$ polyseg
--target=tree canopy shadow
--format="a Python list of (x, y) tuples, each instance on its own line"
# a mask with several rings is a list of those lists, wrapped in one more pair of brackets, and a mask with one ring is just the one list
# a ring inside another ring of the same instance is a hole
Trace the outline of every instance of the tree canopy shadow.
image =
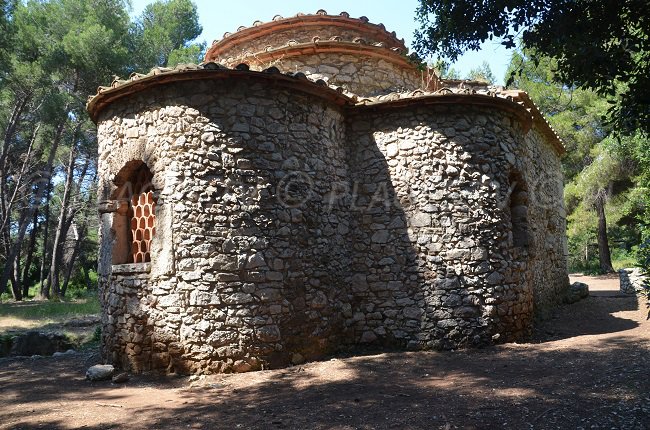
[[(607, 338), (574, 347), (553, 348), (546, 345), (512, 344), (478, 350), (439, 352), (384, 353), (379, 355), (337, 359), (279, 370), (240, 375), (222, 375), (210, 377), (199, 387), (189, 388), (185, 379), (138, 376), (130, 384), (144, 388), (137, 403), (122, 390), (107, 383), (89, 383), (74, 375), (80, 363), (61, 361), (57, 368), (51, 359), (32, 371), (33, 375), (28, 384), (11, 378), (11, 366), (0, 371), (5, 403), (0, 415), (3, 423), (13, 423), (11, 428), (71, 428), (69, 420), (45, 414), (53, 404), (62, 405), (84, 399), (89, 411), (106, 414), (106, 422), (83, 427), (94, 429), (119, 428), (249, 428), (253, 429), (406, 428), (573, 428), (582, 427), (647, 428), (650, 424), (647, 400), (650, 382), (643, 372), (650, 366), (650, 342), (647, 336), (628, 335), (615, 338)], [(17, 404), (25, 405), (30, 417), (10, 413)], [(159, 396), (176, 388), (177, 395), (173, 402)], [(119, 408), (97, 408), (94, 403), (118, 404)]]
[(559, 305), (546, 320), (536, 321), (532, 342), (544, 342), (586, 335), (594, 335), (621, 332), (639, 327), (636, 313), (639, 312), (639, 306), (638, 297), (631, 295), (617, 295), (613, 296), (592, 295), (576, 303)]

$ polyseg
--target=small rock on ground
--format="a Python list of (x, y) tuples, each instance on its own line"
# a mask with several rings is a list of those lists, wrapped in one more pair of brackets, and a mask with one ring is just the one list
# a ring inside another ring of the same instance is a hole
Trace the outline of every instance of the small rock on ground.
[(565, 303), (571, 304), (579, 301), (580, 300), (589, 296), (589, 288), (587, 284), (580, 282), (573, 282), (570, 286), (565, 297)]
[(96, 365), (89, 368), (86, 373), (86, 378), (92, 381), (99, 381), (111, 379), (115, 370), (113, 365)]

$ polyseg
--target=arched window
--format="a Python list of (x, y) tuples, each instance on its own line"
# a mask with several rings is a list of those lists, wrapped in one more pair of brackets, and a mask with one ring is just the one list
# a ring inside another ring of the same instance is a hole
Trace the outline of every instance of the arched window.
[(510, 196), (510, 205), (509, 205), (512, 230), (512, 238), (514, 246), (520, 248), (528, 248), (529, 242), (528, 217), (528, 208), (529, 198), (527, 188), (521, 174), (517, 172), (513, 172), (510, 176), (510, 181), (512, 192)]
[(155, 209), (156, 203), (152, 185), (153, 175), (144, 162), (137, 160), (126, 164), (115, 177), (114, 182), (117, 187), (112, 197), (117, 201), (117, 208), (113, 218), (113, 229), (115, 233), (115, 241), (113, 247), (113, 264), (142, 263), (151, 261), (150, 247), (151, 241), (155, 234)]

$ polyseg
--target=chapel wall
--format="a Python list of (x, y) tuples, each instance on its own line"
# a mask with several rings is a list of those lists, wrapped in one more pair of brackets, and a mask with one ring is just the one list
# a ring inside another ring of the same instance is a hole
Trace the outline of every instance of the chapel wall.
[(548, 316), (549, 312), (562, 302), (569, 286), (567, 259), (568, 253), (566, 230), (566, 215), (563, 194), (563, 179), (561, 161), (548, 141), (541, 133), (537, 126), (533, 126), (522, 146), (521, 157), (522, 171), (527, 173), (528, 201), (528, 214), (530, 229), (530, 245), (528, 251), (528, 267), (527, 274), (534, 293), (535, 314), (540, 317)]
[(219, 63), (233, 68), (244, 62), (254, 70), (262, 70), (272, 67), (291, 73), (302, 72), (314, 79), (323, 79), (352, 93), (365, 97), (387, 94), (393, 92), (406, 92), (421, 88), (434, 88), (438, 80), (432, 73), (424, 71), (406, 55), (408, 51), (402, 40), (398, 40), (394, 33), (388, 33), (383, 25), (368, 24), (367, 18), (353, 19), (343, 13), (339, 16), (327, 16), (320, 12), (315, 15), (297, 16), (243, 28), (232, 34), (227, 33), (222, 40), (214, 42), (206, 54), (205, 61)]
[(518, 121), (506, 114), (490, 109), (462, 106), (417, 106), (371, 111), (349, 116), (348, 129), (355, 191), (352, 241), (354, 248), (351, 282), (354, 300), (352, 325), (360, 342), (396, 343), (411, 348), (452, 348), (521, 339), (530, 332), (533, 314), (533, 286), (525, 277), (527, 259), (513, 249), (508, 204), (509, 173), (513, 167), (509, 154), (524, 144), (524, 134)]
[[(142, 156), (151, 167), (158, 196), (156, 217), (167, 224), (158, 226), (151, 253), (151, 271), (146, 286), (135, 296), (136, 284), (123, 288), (131, 281), (113, 274), (110, 265), (104, 266), (102, 286), (106, 357), (133, 370), (157, 369), (167, 371), (206, 373), (249, 370), (288, 364), (295, 353), (307, 358), (319, 357), (343, 341), (346, 295), (345, 272), (350, 260), (346, 235), (350, 225), (345, 195), (330, 199), (331, 184), (347, 182), (342, 110), (318, 97), (261, 82), (237, 80), (196, 81), (171, 84), (139, 93), (115, 103), (101, 115), (99, 132), (103, 195), (110, 196), (112, 175), (128, 160)], [(144, 327), (140, 348), (134, 348), (132, 334)], [(110, 235), (110, 213), (104, 214), (102, 229)], [(104, 240), (102, 254), (110, 253), (110, 240)], [(137, 297), (138, 309), (132, 309), (132, 298)], [(151, 356), (139, 359), (143, 350)]]
[[(239, 372), (286, 365), (360, 344), (417, 349), (448, 349), (524, 339), (531, 332), (532, 321), (562, 299), (567, 284), (565, 223), (560, 160), (541, 128), (513, 103), (477, 95), (439, 95), (354, 105), (332, 90), (297, 77), (220, 69), (190, 80), (166, 82), (136, 91), (105, 106), (98, 117), (100, 222), (99, 280), (102, 309), (102, 353), (108, 361), (135, 372), (150, 370), (183, 373)], [(129, 174), (145, 166), (152, 173), (151, 187), (155, 202), (155, 235), (151, 242), (151, 263), (123, 264), (114, 254), (127, 243), (122, 191)]]

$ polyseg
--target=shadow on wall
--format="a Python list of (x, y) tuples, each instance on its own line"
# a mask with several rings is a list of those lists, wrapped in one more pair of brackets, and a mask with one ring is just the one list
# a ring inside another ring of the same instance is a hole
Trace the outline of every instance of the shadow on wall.
[[(350, 209), (352, 227), (348, 239), (352, 245), (352, 264), (350, 270), (350, 303), (352, 307), (352, 319), (350, 323), (353, 334), (352, 342), (364, 345), (380, 345), (387, 347), (422, 349), (430, 339), (423, 331), (435, 328), (425, 326), (426, 315), (430, 312), (426, 298), (426, 282), (420, 270), (422, 262), (414, 246), (413, 239), (409, 234), (410, 218), (405, 211), (404, 205), (410, 205), (410, 196), (398, 192), (395, 187), (400, 185), (400, 179), (393, 176), (385, 155), (380, 149), (372, 130), (359, 130), (355, 123), (348, 122), (348, 154), (350, 173)], [(435, 347), (430, 342), (428, 348)]]
[[(446, 189), (444, 177), (438, 177), (440, 160), (433, 155), (438, 144), (426, 131), (437, 127), (425, 122), (413, 123), (413, 112), (409, 110), (392, 114), (352, 117), (348, 122), (349, 155), (351, 175), (353, 229), (349, 238), (353, 245), (352, 288), (355, 340), (364, 344), (380, 344), (412, 349), (447, 349), (471, 345), (477, 346), (491, 343), (489, 316), (484, 314), (485, 298), (481, 292), (485, 282), (466, 272), (459, 274), (449, 263), (462, 261), (474, 266), (479, 262), (470, 261), (476, 256), (463, 244), (477, 240), (476, 247), (483, 246), (481, 234), (473, 225), (469, 209), (473, 206), (454, 189)], [(452, 211), (447, 206), (455, 205)]]
[[(442, 307), (430, 307), (427, 295), (436, 288), (424, 279), (409, 230), (410, 226), (385, 158), (370, 135), (370, 140), (350, 151), (341, 113), (301, 94), (272, 94), (280, 104), (268, 115), (253, 115), (259, 107), (240, 103), (235, 116), (225, 105), (192, 106), (206, 118), (200, 138), (181, 143), (193, 149), (177, 148), (175, 163), (183, 167), (184, 179), (176, 188), (185, 192), (185, 202), (175, 207), (174, 234), (178, 283), (173, 294), (178, 298), (172, 306), (181, 316), (170, 314), (163, 299), (144, 300), (142, 314), (150, 314), (145, 303), (154, 303), (152, 349), (156, 368), (167, 359), (175, 371), (241, 371), (288, 365), (298, 355), (313, 360), (352, 344), (389, 345), (416, 349), (447, 347), (469, 342), (470, 332), (437, 327), (433, 314)], [(434, 337), (451, 332), (453, 339), (435, 344)], [(192, 152), (203, 154), (207, 162), (195, 164)], [(448, 270), (441, 264), (435, 266), (442, 280)]]
[[(346, 277), (350, 264), (350, 244), (344, 239), (351, 227), (344, 197), (332, 203), (327, 197), (332, 185), (347, 182), (342, 115), (339, 109), (303, 94), (256, 84), (253, 88), (240, 81), (228, 87), (207, 82), (190, 103), (200, 133), (174, 141), (171, 149), (175, 157), (169, 169), (181, 169), (183, 173), (171, 193), (184, 194), (182, 204), (174, 204), (174, 239), (177, 283), (171, 293), (176, 301), (157, 300), (154, 318), (158, 318), (153, 338), (155, 355), (171, 360), (175, 371), (242, 371), (287, 365), (297, 353), (308, 360), (332, 351), (347, 337), (344, 318), (349, 314)], [(197, 91), (197, 86), (178, 84), (179, 94), (191, 94)], [(179, 314), (173, 316), (167, 306)], [(173, 107), (180, 111), (186, 107)]]

